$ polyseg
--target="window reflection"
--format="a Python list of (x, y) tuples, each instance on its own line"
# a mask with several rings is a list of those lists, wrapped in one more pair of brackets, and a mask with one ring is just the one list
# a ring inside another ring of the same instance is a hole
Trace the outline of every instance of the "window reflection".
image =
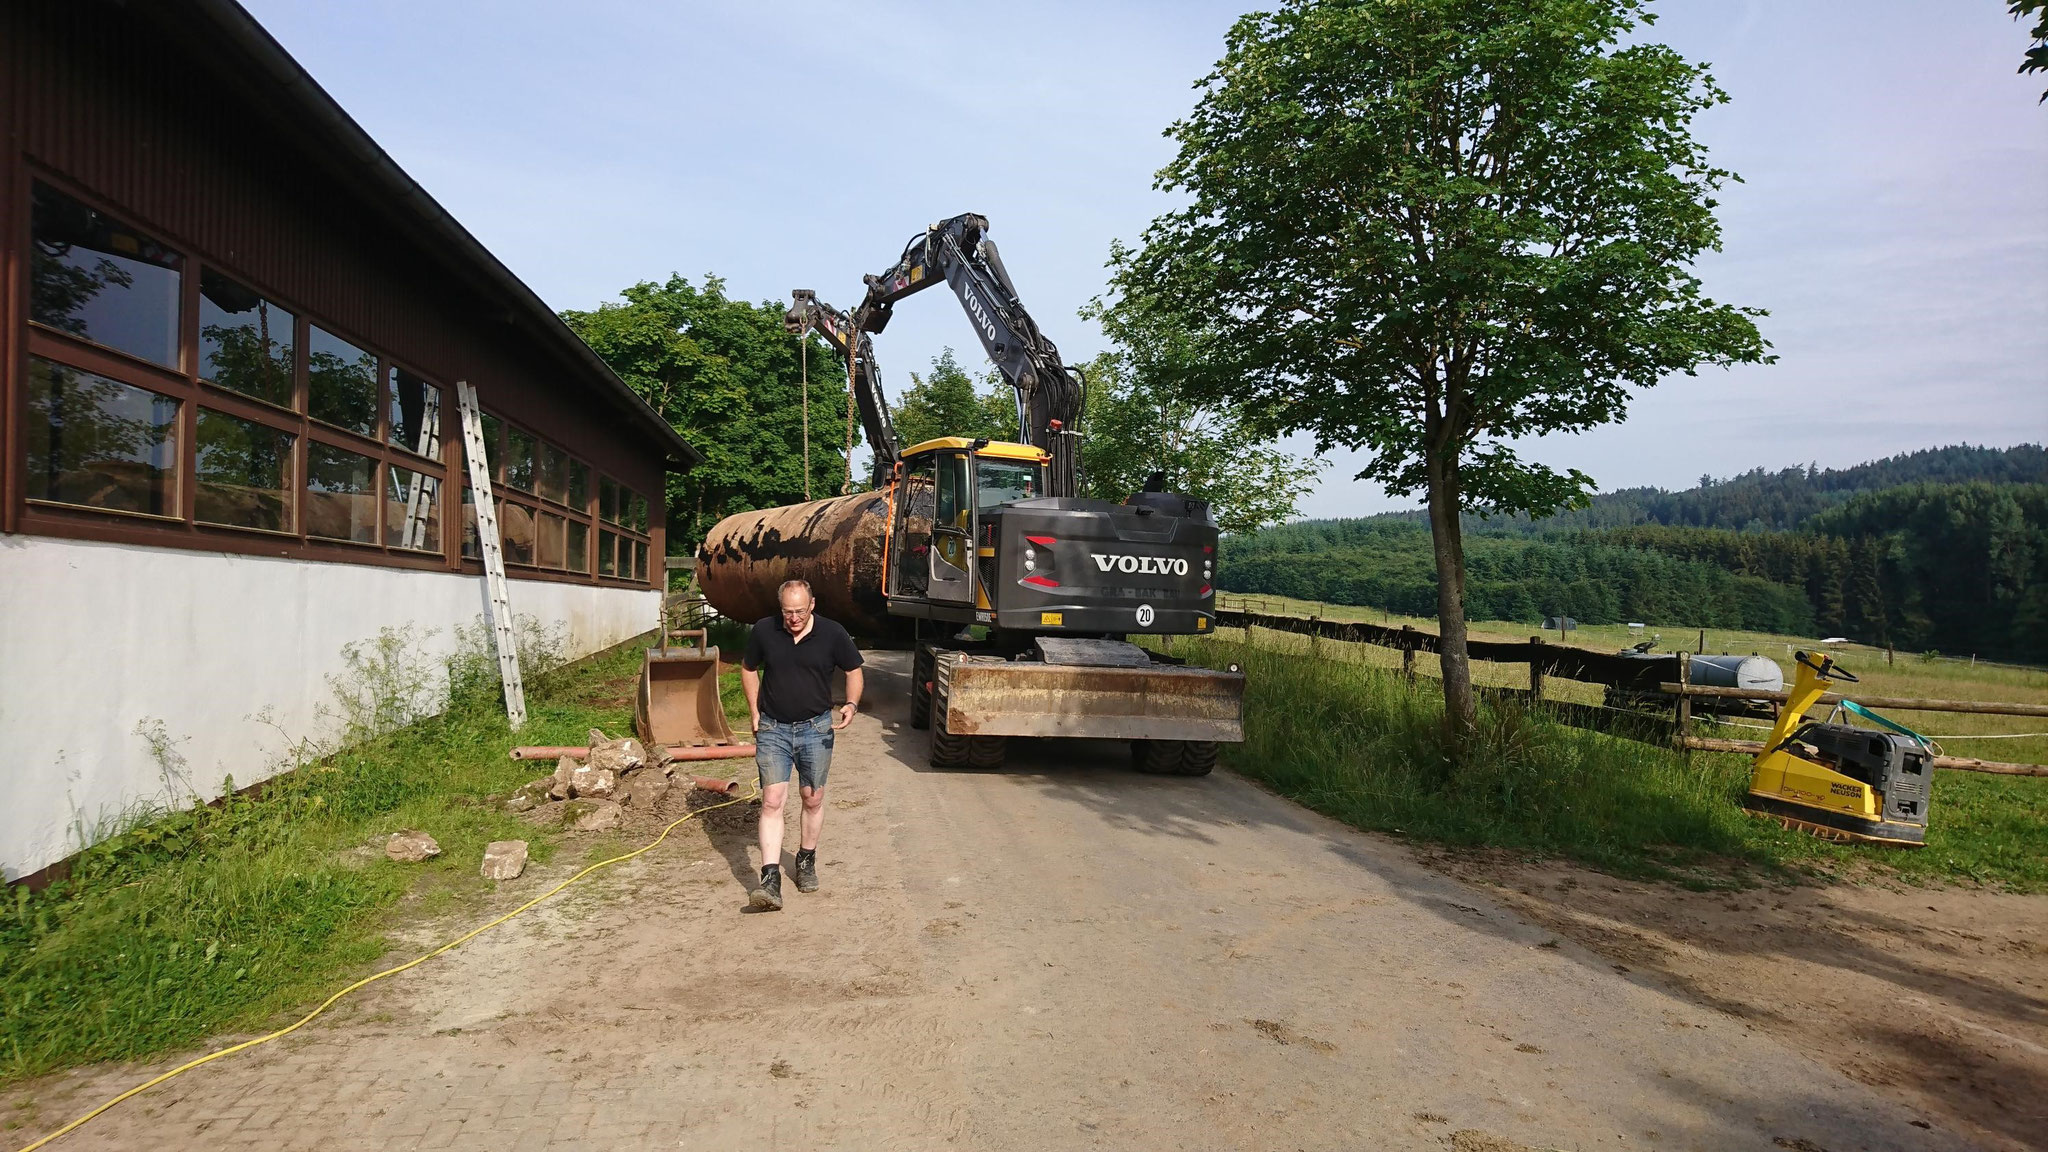
[(649, 550), (646, 542), (637, 541), (632, 544), (634, 557), (633, 578), (643, 582), (647, 579)]
[(615, 556), (618, 540), (616, 535), (608, 531), (599, 532), (598, 569), (600, 575), (609, 576), (617, 574), (617, 567)]
[(616, 522), (619, 516), (619, 486), (608, 477), (601, 479), (599, 490), (599, 515), (602, 520)]
[(562, 570), (566, 565), (566, 520), (561, 516), (541, 511), (538, 516), (536, 545), (537, 563), (542, 567)]
[(571, 457), (568, 468), (566, 503), (580, 513), (588, 514), (589, 492), (589, 468), (581, 461)]
[(538, 444), (537, 470), (538, 492), (542, 497), (560, 503), (568, 503), (567, 481), (568, 457), (560, 448), (543, 441)]
[(290, 476), (295, 435), (202, 407), (197, 414), (195, 516), (200, 522), (289, 533), (293, 528)]
[(26, 493), (29, 498), (94, 508), (170, 516), (179, 515), (176, 484), (178, 400), (78, 369), (30, 357), (26, 425)]
[(481, 415), (482, 432), (485, 444), (486, 470), (493, 482), (501, 482), (503, 478), (499, 468), (502, 463), (502, 424), (495, 416), (485, 413)]
[(390, 547), (427, 552), (440, 552), (439, 521), (440, 478), (394, 466), (386, 468), (385, 544)]
[(365, 435), (374, 435), (377, 415), (377, 382), (374, 358), (368, 353), (317, 326), (309, 326), (308, 344), (309, 413), (313, 419)]
[(519, 429), (507, 427), (506, 450), (503, 482), (509, 487), (528, 492), (534, 492), (535, 452), (533, 438)]
[(626, 518), (626, 525), (636, 531), (645, 532), (648, 527), (648, 505), (645, 497), (636, 492), (631, 495), (630, 506)]
[(37, 182), (33, 187), (30, 316), (34, 322), (172, 368), (178, 367), (182, 255), (50, 187)]
[(294, 315), (210, 267), (201, 269), (199, 376), (219, 386), (286, 408), (293, 407)]
[(390, 442), (429, 459), (440, 460), (441, 422), (441, 389), (409, 371), (395, 366), (388, 373), (390, 388), (388, 419), (388, 437)]
[(462, 546), (461, 553), (464, 558), (475, 559), (482, 559), (474, 490), (465, 484), (462, 490)]
[(505, 563), (531, 565), (535, 563), (535, 515), (533, 510), (523, 505), (501, 500), (496, 506), (502, 537)]
[(376, 498), (375, 487), (376, 461), (357, 453), (316, 441), (308, 441), (305, 520), (309, 536), (374, 544), (376, 540)]
[(567, 523), (566, 569), (586, 575), (589, 571), (589, 526), (583, 522), (571, 520)]

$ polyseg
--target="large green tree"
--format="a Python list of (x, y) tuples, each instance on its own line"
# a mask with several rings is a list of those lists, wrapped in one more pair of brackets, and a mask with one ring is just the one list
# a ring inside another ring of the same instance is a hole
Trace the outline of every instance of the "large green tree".
[[(1713, 194), (1732, 174), (1714, 167), (1690, 132), (1695, 115), (1727, 99), (1704, 68), (1634, 34), (1650, 17), (1640, 0), (1297, 0), (1238, 20), (1192, 114), (1167, 130), (1180, 149), (1156, 182), (1186, 203), (1150, 224), (1138, 249), (1117, 248), (1107, 329), (1141, 337), (1127, 342), (1143, 369), (1193, 401), (1238, 403), (1267, 432), (1309, 430), (1320, 445), (1368, 450), (1372, 461), (1360, 474), (1397, 494), (1426, 493), (1437, 569), (1442, 673), (1454, 756), (1476, 719), (1467, 654), (1460, 509), (1544, 513), (1584, 499), (1592, 479), (1519, 459), (1511, 444), (1520, 437), (1583, 429), (1622, 418), (1631, 390), (1701, 366), (1768, 359), (1752, 318), (1761, 313), (1708, 300), (1688, 266), (1721, 242)], [(1159, 330), (1185, 334), (1168, 342), (1141, 338)]]
[(996, 440), (1014, 440), (1018, 434), (1015, 393), (998, 378), (985, 381), (986, 392), (978, 388), (975, 379), (959, 365), (952, 348), (945, 348), (926, 374), (910, 373), (911, 384), (893, 406), (891, 417), (900, 447), (907, 449), (925, 441), (946, 436), (984, 437)]
[[(792, 503), (805, 499), (804, 389), (799, 340), (783, 331), (784, 306), (770, 302), (755, 304), (726, 297), (723, 279), (707, 275), (700, 286), (674, 274), (664, 283), (640, 282), (592, 311), (564, 310), (561, 318), (630, 386), (645, 399), (705, 458), (700, 466), (669, 476), (670, 542), (678, 551), (695, 545), (718, 519), (735, 512)], [(809, 336), (810, 492), (820, 497), (837, 493), (845, 474), (847, 383), (843, 363), (817, 336)]]
[(1282, 450), (1257, 433), (1242, 408), (1226, 404), (1197, 404), (1165, 389), (1146, 386), (1123, 352), (1101, 353), (1084, 368), (1088, 384), (1081, 442), (1083, 496), (1120, 501), (1142, 488), (1155, 472), (1163, 472), (1166, 489), (1206, 499), (1225, 533), (1249, 532), (1291, 518), (1325, 462), (1318, 458), (1304, 458)]

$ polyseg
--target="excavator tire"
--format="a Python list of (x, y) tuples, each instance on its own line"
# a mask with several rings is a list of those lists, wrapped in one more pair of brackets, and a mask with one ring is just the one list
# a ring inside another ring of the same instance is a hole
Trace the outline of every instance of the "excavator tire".
[(1218, 748), (1214, 741), (1153, 740), (1132, 742), (1133, 764), (1138, 771), (1150, 774), (1196, 777), (1209, 774), (1217, 764)]
[(929, 710), (930, 745), (929, 762), (933, 768), (956, 768), (969, 766), (970, 738), (946, 732), (947, 706), (951, 679), (960, 654), (952, 652), (935, 653), (931, 700)]
[(921, 644), (916, 647), (913, 660), (911, 694), (910, 724), (913, 729), (926, 729), (930, 727), (933, 701), (931, 688), (935, 672), (934, 650), (930, 646)]

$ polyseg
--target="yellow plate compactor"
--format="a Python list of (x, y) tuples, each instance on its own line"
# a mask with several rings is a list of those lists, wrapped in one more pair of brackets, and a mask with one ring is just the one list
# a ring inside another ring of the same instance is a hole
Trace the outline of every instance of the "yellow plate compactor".
[(1834, 665), (1831, 657), (1798, 652), (1795, 684), (1756, 762), (1743, 806), (1754, 814), (1827, 839), (1918, 847), (1924, 843), (1932, 777), (1932, 753), (1923, 740), (1851, 703), (1852, 710), (1897, 730), (1888, 732), (1804, 719), (1806, 712), (1820, 702), (1829, 680), (1856, 682), (1857, 678)]

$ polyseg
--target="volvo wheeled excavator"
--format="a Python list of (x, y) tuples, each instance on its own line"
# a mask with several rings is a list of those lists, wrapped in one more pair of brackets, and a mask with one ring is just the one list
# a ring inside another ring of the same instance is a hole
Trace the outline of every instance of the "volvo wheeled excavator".
[[(930, 762), (939, 767), (998, 767), (1010, 737), (1084, 737), (1129, 741), (1139, 769), (1164, 774), (1205, 775), (1216, 762), (1218, 743), (1242, 741), (1243, 675), (1186, 666), (1131, 642), (1132, 635), (1205, 635), (1213, 626), (1217, 525), (1205, 501), (1163, 490), (1134, 493), (1121, 503), (1080, 497), (1078, 451), (1086, 378), (1065, 364), (1025, 309), (980, 215), (966, 214), (939, 222), (911, 239), (888, 271), (865, 277), (866, 295), (849, 314), (797, 289), (784, 323), (794, 335), (817, 331), (846, 362), (848, 381), (874, 459), (871, 491), (730, 517), (713, 527), (700, 551), (698, 577), (713, 607), (742, 621), (772, 613), (776, 588), (786, 579), (808, 579), (823, 613), (859, 631), (913, 641), (912, 724), (930, 730)], [(898, 447), (870, 338), (885, 329), (898, 302), (942, 281), (955, 293), (989, 359), (1016, 393), (1018, 429), (1014, 442), (954, 436)]]

